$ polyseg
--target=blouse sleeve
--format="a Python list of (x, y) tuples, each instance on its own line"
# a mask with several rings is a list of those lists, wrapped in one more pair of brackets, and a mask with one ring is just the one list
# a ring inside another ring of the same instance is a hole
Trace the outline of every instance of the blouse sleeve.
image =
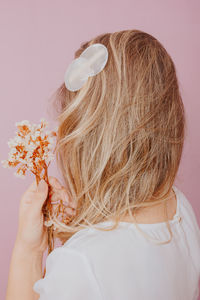
[(99, 287), (86, 256), (74, 249), (61, 247), (58, 247), (51, 252), (48, 256), (46, 260), (46, 273), (44, 277), (35, 282), (32, 289), (40, 295), (39, 300), (79, 300), (83, 299), (90, 300), (99, 300), (101, 299)]

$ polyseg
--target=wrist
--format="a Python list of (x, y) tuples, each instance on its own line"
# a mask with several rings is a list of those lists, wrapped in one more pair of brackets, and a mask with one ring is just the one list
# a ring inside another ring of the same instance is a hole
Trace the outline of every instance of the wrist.
[(24, 243), (20, 241), (16, 240), (14, 246), (13, 251), (14, 249), (14, 252), (19, 254), (20, 255), (25, 256), (29, 255), (27, 256), (42, 257), (43, 255), (43, 251), (42, 251), (38, 249), (34, 249), (30, 247)]

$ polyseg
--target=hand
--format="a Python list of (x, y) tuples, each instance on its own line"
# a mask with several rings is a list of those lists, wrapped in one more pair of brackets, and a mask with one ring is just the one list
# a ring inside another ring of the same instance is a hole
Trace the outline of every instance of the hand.
[(47, 228), (43, 225), (44, 217), (42, 211), (42, 207), (47, 197), (48, 193), (48, 184), (42, 179), (37, 187), (36, 179), (23, 194), (20, 201), (19, 216), (18, 230), (16, 240), (16, 245), (18, 248), (21, 247), (26, 249), (29, 251), (40, 253), (44, 252), (47, 247), (48, 243), (47, 234)]
[[(49, 178), (49, 182), (52, 188), (52, 192), (51, 201), (53, 203), (59, 202), (57, 201), (62, 200), (65, 207), (65, 211), (67, 214), (68, 215), (75, 215), (77, 206), (74, 201), (73, 202), (66, 188), (63, 186), (61, 184), (58, 180), (57, 178), (50, 176)], [(54, 205), (53, 207), (53, 212), (54, 210)]]
[[(46, 249), (48, 245), (47, 228), (44, 224), (44, 218), (42, 210), (42, 207), (47, 197), (48, 193), (48, 184), (43, 180), (40, 181), (37, 188), (36, 179), (25, 192), (22, 197), (20, 202), (19, 217), (19, 223), (16, 241), (16, 244), (18, 248), (20, 247), (25, 248), (29, 251), (33, 251), (39, 253), (43, 253)], [(54, 201), (61, 199), (66, 202), (67, 198), (69, 208), (66, 209), (67, 213), (72, 215), (76, 213), (73, 209), (77, 208), (76, 207), (75, 203), (72, 202), (66, 190), (59, 182), (55, 177), (49, 176), (49, 183), (52, 188), (52, 193), (51, 200)]]

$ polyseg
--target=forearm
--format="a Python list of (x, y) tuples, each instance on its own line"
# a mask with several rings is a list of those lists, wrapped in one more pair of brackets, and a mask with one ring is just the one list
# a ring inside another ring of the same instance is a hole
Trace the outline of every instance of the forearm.
[(23, 246), (16, 243), (13, 250), (11, 258), (10, 265), (8, 281), (6, 297), (6, 300), (38, 300), (39, 296), (35, 291), (34, 293), (33, 287), (34, 283), (42, 277), (42, 260), (43, 254), (39, 252), (27, 251)]

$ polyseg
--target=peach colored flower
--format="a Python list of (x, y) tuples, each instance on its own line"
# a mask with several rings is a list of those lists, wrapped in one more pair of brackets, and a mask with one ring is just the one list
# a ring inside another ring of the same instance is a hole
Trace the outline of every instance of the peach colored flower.
[[(48, 124), (48, 122), (42, 117), (40, 125), (32, 124), (27, 120), (22, 121), (15, 124), (19, 130), (16, 132), (16, 136), (8, 141), (8, 145), (10, 149), (7, 160), (2, 160), (1, 162), (4, 168), (9, 168), (19, 166), (18, 170), (13, 174), (18, 177), (25, 178), (25, 174), (27, 170), (31, 171), (36, 177), (39, 182), (42, 178), (42, 171), (47, 172), (47, 169), (50, 163), (54, 158), (54, 154), (52, 153), (53, 147), (54, 149), (55, 138), (57, 135), (56, 131), (49, 131), (45, 130)], [(43, 174), (43, 178), (45, 177)]]
[(57, 138), (57, 129), (54, 131), (47, 131), (46, 129), (48, 122), (42, 117), (40, 125), (32, 124), (27, 120), (24, 120), (15, 124), (18, 129), (15, 136), (7, 142), (10, 149), (7, 160), (2, 160), (1, 163), (6, 168), (18, 167), (18, 168), (14, 175), (21, 178), (24, 178), (27, 170), (31, 171), (36, 177), (37, 185), (42, 178), (47, 182), (49, 189), (47, 200), (43, 208), (44, 220), (44, 224), (48, 229), (48, 242), (49, 248), (48, 253), (50, 253), (54, 247), (53, 230), (59, 230), (59, 226), (60, 226), (69, 222), (71, 218), (67, 213), (66, 207), (61, 199), (54, 204), (51, 199), (52, 195), (52, 188), (49, 183), (48, 174), (48, 168), (50, 163), (54, 158), (54, 150), (55, 138)]

